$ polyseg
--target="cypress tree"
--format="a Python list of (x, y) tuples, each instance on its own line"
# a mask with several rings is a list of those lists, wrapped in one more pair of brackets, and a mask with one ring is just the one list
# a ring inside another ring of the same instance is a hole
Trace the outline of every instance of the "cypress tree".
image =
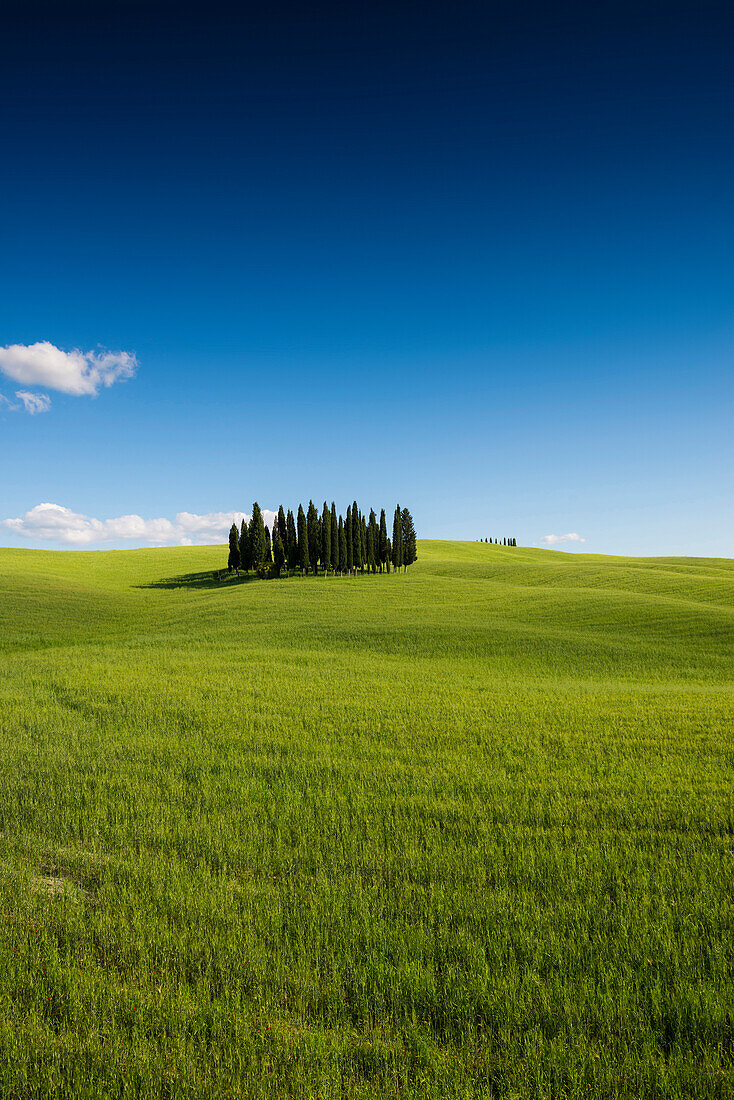
[(264, 560), (266, 547), (265, 532), (265, 528), (261, 510), (258, 503), (254, 502), (249, 528), (249, 539), (251, 562), (252, 567), (256, 572)]
[(403, 563), (402, 529), (401, 524), (401, 513), (399, 505), (395, 509), (393, 525), (392, 550), (392, 562), (396, 572), (399, 570)]
[(287, 543), (287, 523), (283, 507), (281, 504), (279, 507), (277, 519), (277, 526), (279, 537), (284, 548)]
[(302, 505), (299, 505), (297, 522), (298, 542), (298, 551), (299, 565), (302, 571), (306, 572), (310, 569), (309, 548), (308, 535), (306, 519)]
[(352, 525), (353, 559), (353, 566), (356, 570), (362, 568), (361, 525), (359, 511), (355, 500), (352, 505), (351, 519)]
[(280, 577), (285, 558), (285, 549), (283, 541), (280, 536), (279, 524), (274, 526), (273, 535), (273, 556), (274, 568), (276, 576)]
[(312, 501), (310, 499), (307, 514), (307, 524), (308, 542), (310, 561), (313, 568), (314, 576), (318, 571), (318, 564), (321, 546), (320, 527), (318, 513)]
[(389, 555), (388, 552), (388, 541), (386, 523), (385, 511), (383, 507), (380, 514), (378, 552), (378, 556), (380, 564), (380, 571), (382, 572), (387, 563)]
[(404, 508), (401, 514), (401, 531), (403, 547), (403, 559), (405, 568), (417, 560), (416, 535), (412, 517), (408, 509)]
[(377, 525), (376, 516), (374, 510), (371, 510), (367, 530), (367, 564), (372, 573), (376, 573), (379, 550), (379, 531)]
[(228, 569), (237, 571), (239, 569), (240, 559), (239, 544), (237, 526), (233, 521), (229, 534), (229, 542)]
[(391, 570), (392, 548), (391, 539), (386, 540), (387, 553), (385, 565), (386, 571), (389, 574)]
[(367, 550), (367, 526), (365, 518), (361, 513), (360, 518), (361, 559), (361, 570), (363, 574), (368, 567)]
[(353, 545), (353, 531), (351, 507), (347, 507), (344, 529), (345, 527), (347, 572), (351, 573), (354, 564)]
[(268, 565), (273, 563), (270, 530), (266, 524), (264, 530), (265, 532), (265, 547), (264, 564)]
[(370, 572), (374, 572), (374, 548), (373, 533), (371, 525), (368, 523), (366, 534), (366, 555), (365, 559), (367, 571)]
[(330, 519), (331, 533), (331, 562), (332, 568), (335, 572), (339, 567), (339, 537), (336, 511), (334, 502), (332, 502)]
[(240, 565), (243, 570), (247, 571), (251, 568), (249, 538), (249, 533), (246, 521), (243, 517), (241, 525), (239, 541), (240, 555)]
[(286, 538), (285, 547), (287, 564), (288, 570), (295, 570), (298, 564), (298, 557), (297, 538), (295, 522), (292, 510), (288, 509), (286, 524)]
[(321, 533), (322, 537), (321, 556), (321, 560), (325, 573), (328, 573), (331, 567), (331, 547), (332, 543), (331, 528), (331, 515), (326, 501), (324, 501), (321, 522)]
[(344, 573), (347, 568), (347, 544), (343, 520), (341, 515), (339, 515), (338, 522), (338, 565), (340, 573)]

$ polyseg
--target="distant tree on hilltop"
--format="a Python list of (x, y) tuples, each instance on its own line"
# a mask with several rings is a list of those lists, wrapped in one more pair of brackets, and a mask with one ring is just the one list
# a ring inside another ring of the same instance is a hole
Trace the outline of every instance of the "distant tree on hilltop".
[(379, 532), (375, 512), (371, 508), (367, 530), (367, 564), (368, 568), (372, 573), (376, 573), (379, 556)]
[(411, 514), (407, 508), (404, 508), (401, 513), (401, 533), (403, 548), (403, 563), (405, 568), (417, 560), (416, 535), (414, 524)]
[(347, 564), (346, 568), (348, 573), (351, 573), (354, 564), (353, 547), (353, 531), (351, 506), (347, 506), (344, 528), (346, 543), (346, 560)]
[(357, 503), (355, 500), (352, 505), (351, 514), (352, 537), (353, 553), (353, 566), (354, 570), (361, 569), (363, 560), (362, 554), (361, 523)]
[(386, 568), (388, 560), (388, 542), (385, 511), (383, 507), (380, 513), (378, 545), (378, 556), (381, 572)]
[(239, 569), (240, 559), (238, 533), (236, 524), (233, 521), (229, 534), (229, 546), (228, 569), (237, 571)]
[(302, 505), (299, 505), (297, 521), (298, 545), (298, 551), (299, 565), (302, 571), (308, 572), (310, 568), (309, 545), (306, 518)]
[(284, 549), (287, 543), (287, 523), (285, 513), (282, 505), (280, 505), (278, 510), (277, 521), (277, 528), (280, 539)]
[(331, 543), (331, 563), (332, 569), (336, 572), (339, 568), (339, 556), (340, 552), (339, 543), (339, 531), (335, 503), (332, 501), (330, 519)]
[(339, 515), (338, 522), (338, 567), (341, 574), (347, 571), (347, 544), (343, 520), (341, 515)]
[(285, 560), (285, 547), (280, 535), (279, 526), (275, 524), (273, 534), (273, 557), (274, 569), (276, 576), (280, 576)]
[(265, 528), (262, 513), (258, 503), (254, 501), (249, 528), (249, 538), (251, 567), (257, 571), (263, 563), (265, 558), (266, 546)]
[(331, 547), (332, 543), (331, 532), (331, 514), (326, 501), (324, 500), (321, 521), (321, 563), (325, 573), (328, 573), (331, 567)]
[(239, 540), (240, 560), (240, 567), (247, 572), (251, 567), (251, 557), (249, 541), (249, 533), (247, 523), (243, 517), (241, 525)]
[(400, 505), (395, 508), (393, 523), (392, 550), (392, 562), (396, 573), (403, 564), (402, 523)]
[(315, 574), (317, 574), (321, 540), (320, 533), (320, 524), (317, 510), (312, 501), (310, 499), (307, 514), (307, 524), (308, 544), (310, 563)]
[(297, 538), (295, 522), (292, 510), (288, 509), (286, 524), (286, 541), (285, 545), (287, 565), (289, 570), (296, 570), (298, 563), (298, 555)]

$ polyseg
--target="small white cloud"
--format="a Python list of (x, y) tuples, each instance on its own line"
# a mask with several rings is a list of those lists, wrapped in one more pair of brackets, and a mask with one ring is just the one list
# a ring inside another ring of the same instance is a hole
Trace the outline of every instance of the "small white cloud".
[(578, 533), (572, 532), (573, 533), (561, 534), (562, 535), (552, 534), (542, 537), (540, 541), (545, 544), (551, 546), (566, 542), (574, 542), (583, 543), (587, 540), (581, 537)]
[(44, 393), (35, 394), (28, 391), (16, 391), (16, 397), (21, 400), (27, 412), (32, 415), (40, 413), (46, 412), (50, 409), (51, 403), (49, 396)]
[[(243, 518), (249, 522), (250, 516), (240, 511), (220, 512), (199, 515), (187, 512), (178, 513), (174, 520), (163, 518), (146, 519), (134, 514), (103, 520), (77, 513), (66, 507), (49, 502), (36, 505), (22, 516), (0, 521), (0, 526), (28, 540), (55, 542), (75, 547), (99, 545), (112, 542), (133, 542), (138, 545), (202, 545), (226, 541), (232, 522), (240, 526)], [(263, 510), (264, 522), (271, 528), (277, 513), (270, 510)]]
[(101, 387), (108, 387), (118, 381), (133, 377), (137, 366), (136, 355), (125, 351), (113, 352), (103, 350), (84, 352), (77, 350), (66, 352), (46, 340), (29, 345), (16, 344), (0, 348), (0, 372), (13, 381), (26, 386), (40, 386), (75, 396), (95, 396)]

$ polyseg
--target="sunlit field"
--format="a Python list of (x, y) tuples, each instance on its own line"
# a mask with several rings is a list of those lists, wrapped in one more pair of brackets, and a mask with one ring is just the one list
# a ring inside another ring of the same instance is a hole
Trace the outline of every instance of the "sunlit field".
[(734, 1097), (734, 774), (734, 561), (610, 558), (480, 544), (423, 542), (407, 574), (215, 582), (210, 573), (227, 562), (224, 547), (70, 553), (0, 550), (0, 1097), (545, 1097)]

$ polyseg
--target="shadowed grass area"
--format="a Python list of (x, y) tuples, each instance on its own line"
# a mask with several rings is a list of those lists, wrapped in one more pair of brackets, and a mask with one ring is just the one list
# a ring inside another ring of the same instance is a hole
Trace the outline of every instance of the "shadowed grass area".
[(230, 573), (222, 568), (221, 570), (206, 570), (193, 573), (185, 573), (174, 576), (162, 578), (140, 586), (149, 589), (171, 589), (188, 588), (215, 589), (220, 587), (244, 583), (255, 578), (245, 574)]
[(0, 1096), (590, 1097), (728, 1097), (734, 1095), (732, 950), (734, 563), (724, 560), (607, 558), (483, 544), (420, 542), (419, 560), (405, 575), (216, 582), (226, 548), (187, 548), (96, 553), (0, 552), (0, 1005)]

